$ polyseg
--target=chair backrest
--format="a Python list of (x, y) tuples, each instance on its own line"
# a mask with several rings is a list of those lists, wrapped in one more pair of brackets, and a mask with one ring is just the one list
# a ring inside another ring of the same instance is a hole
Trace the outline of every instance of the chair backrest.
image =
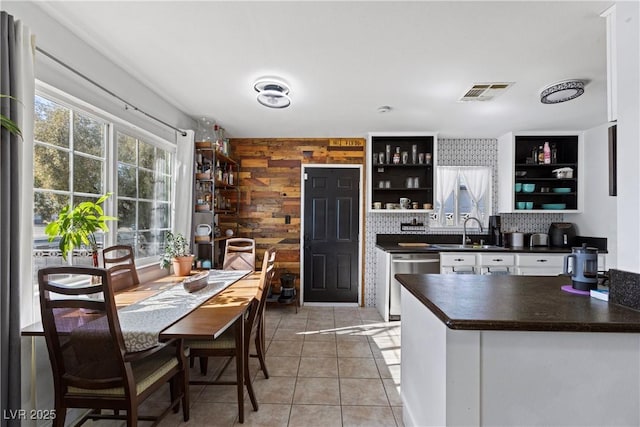
[(261, 318), (265, 307), (268, 293), (271, 286), (271, 281), (275, 271), (275, 265), (276, 251), (273, 247), (266, 250), (264, 255), (260, 277), (258, 291), (249, 313), (247, 324), (247, 328), (249, 328), (249, 333), (245, 334), (247, 339), (249, 340), (251, 336), (251, 332), (253, 332), (260, 322), (256, 321)]
[(113, 290), (117, 291), (137, 285), (140, 283), (135, 264), (135, 258), (133, 248), (128, 245), (116, 245), (104, 249), (102, 253), (104, 268), (110, 270)]
[[(106, 269), (74, 266), (41, 268), (38, 273), (41, 312), (45, 338), (52, 367), (56, 394), (65, 395), (69, 387), (96, 389), (123, 387), (130, 390), (134, 384), (132, 372), (129, 364), (124, 364), (125, 346), (117, 315), (110, 275)], [(92, 284), (91, 277), (99, 279), (99, 284)], [(132, 391), (135, 396), (135, 387)]]
[(225, 252), (223, 264), (223, 270), (255, 270), (255, 240), (248, 238), (231, 238), (226, 241)]

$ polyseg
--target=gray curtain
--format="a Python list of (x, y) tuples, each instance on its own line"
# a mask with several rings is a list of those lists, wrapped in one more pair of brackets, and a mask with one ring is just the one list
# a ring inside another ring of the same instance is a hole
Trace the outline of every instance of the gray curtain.
[[(20, 334), (20, 284), (19, 277), (21, 259), (19, 246), (20, 242), (19, 228), (20, 218), (20, 149), (21, 139), (2, 127), (0, 137), (0, 317), (1, 400), (0, 405), (3, 409), (2, 426), (20, 426), (20, 420), (15, 417), (8, 416), (11, 410), (21, 409), (21, 390), (20, 377), (21, 373)], [(0, 31), (1, 35), (0, 46), (0, 93), (6, 95), (16, 95), (16, 71), (12, 65), (16, 48), (14, 18), (5, 12), (1, 12)], [(1, 98), (0, 113), (5, 116), (19, 123), (18, 102), (9, 98)]]

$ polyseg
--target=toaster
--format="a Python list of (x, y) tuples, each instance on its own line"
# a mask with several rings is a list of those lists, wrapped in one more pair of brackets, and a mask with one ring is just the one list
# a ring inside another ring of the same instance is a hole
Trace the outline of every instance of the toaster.
[(530, 237), (530, 247), (537, 247), (542, 246), (546, 247), (549, 246), (549, 235), (544, 233), (533, 233)]

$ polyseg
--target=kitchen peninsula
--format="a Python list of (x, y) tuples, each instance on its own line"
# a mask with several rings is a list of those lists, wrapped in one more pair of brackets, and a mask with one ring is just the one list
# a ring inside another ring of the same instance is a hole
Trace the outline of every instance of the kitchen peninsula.
[(406, 426), (517, 425), (640, 425), (640, 312), (618, 305), (561, 290), (561, 286), (571, 283), (564, 277), (444, 275), (408, 275), (396, 275), (402, 286), (402, 379), (403, 417)]

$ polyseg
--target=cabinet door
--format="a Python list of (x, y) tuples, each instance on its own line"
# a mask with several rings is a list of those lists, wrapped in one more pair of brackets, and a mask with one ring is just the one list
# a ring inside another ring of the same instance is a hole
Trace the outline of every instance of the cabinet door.
[(557, 275), (563, 273), (564, 259), (565, 254), (517, 254), (516, 257), (517, 270), (519, 275)]
[(476, 255), (471, 253), (454, 253), (449, 252), (445, 253), (440, 253), (441, 274), (475, 274), (476, 272), (475, 265), (476, 267)]

